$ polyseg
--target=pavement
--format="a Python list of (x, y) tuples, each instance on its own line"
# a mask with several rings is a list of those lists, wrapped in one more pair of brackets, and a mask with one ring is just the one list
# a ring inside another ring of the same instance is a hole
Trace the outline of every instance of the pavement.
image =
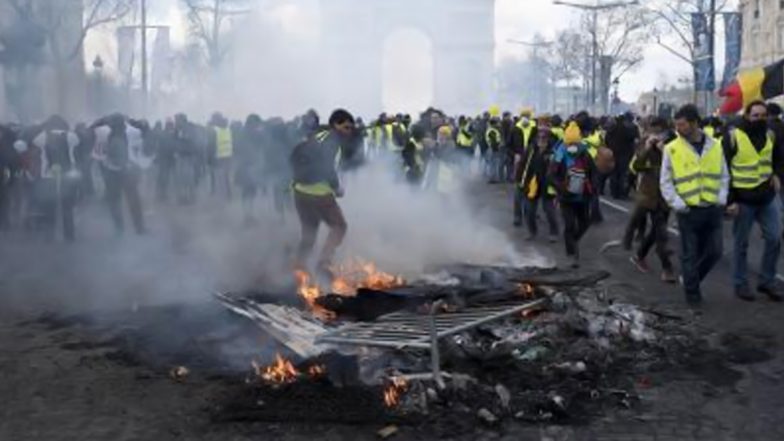
[[(114, 239), (101, 214), (101, 224), (87, 230), (95, 241), (88, 246), (37, 245), (30, 247), (20, 238), (4, 236), (0, 254), (0, 390), (5, 402), (0, 408), (0, 439), (7, 440), (240, 440), (263, 439), (290, 440), (372, 440), (380, 427), (280, 424), (213, 424), (208, 418), (209, 401), (221, 384), (197, 373), (182, 384), (171, 381), (167, 372), (115, 357), (107, 345), (84, 345), (85, 329), (30, 320), (57, 311), (79, 312), (87, 309), (136, 308), (138, 302), (178, 302), (188, 298), (184, 293), (203, 285), (228, 282), (256, 267), (273, 274), (284, 268), (264, 266), (264, 257), (283, 253), (296, 228), (258, 242), (258, 234), (246, 229), (228, 228), (205, 238), (204, 231), (215, 231), (226, 211), (214, 210), (199, 229), (178, 228), (179, 220), (194, 217), (194, 210), (179, 215), (151, 211), (151, 237)], [(628, 411), (613, 410), (586, 426), (523, 425), (511, 423), (491, 432), (482, 428), (454, 439), (535, 440), (784, 440), (784, 363), (781, 356), (784, 333), (782, 306), (760, 298), (756, 303), (740, 302), (732, 294), (729, 258), (725, 257), (705, 282), (703, 315), (689, 317), (701, 330), (706, 341), (716, 344), (730, 334), (759, 342), (774, 358), (760, 363), (741, 361), (732, 368), (741, 374), (738, 381), (727, 381), (707, 366), (695, 375), (641, 388), (639, 405)], [(628, 253), (618, 248), (600, 255), (601, 244), (619, 238), (628, 218), (629, 202), (607, 201), (604, 206), (605, 222), (590, 229), (582, 243), (583, 266), (608, 270), (613, 276), (607, 287), (612, 296), (647, 306), (685, 312), (685, 302), (680, 287), (659, 282), (656, 256), (650, 257), (651, 274), (641, 274), (628, 262)], [(562, 243), (550, 245), (546, 237), (526, 242), (526, 230), (512, 227), (511, 187), (477, 184), (472, 197), (473, 213), (484, 223), (504, 231), (517, 250), (542, 256), (554, 262), (566, 262)], [(394, 439), (432, 439), (415, 427), (403, 427)], [(128, 269), (108, 280), (92, 277), (117, 267)], [(730, 222), (726, 222), (725, 251), (731, 251)], [(761, 251), (758, 238), (749, 249), (754, 260)], [(93, 223), (92, 215), (79, 220), (81, 225)], [(133, 254), (117, 254), (133, 244)], [(150, 291), (167, 293), (150, 299)], [(167, 231), (166, 241), (155, 235)], [(271, 227), (263, 222), (258, 231)], [(155, 217), (168, 219), (156, 224)]]

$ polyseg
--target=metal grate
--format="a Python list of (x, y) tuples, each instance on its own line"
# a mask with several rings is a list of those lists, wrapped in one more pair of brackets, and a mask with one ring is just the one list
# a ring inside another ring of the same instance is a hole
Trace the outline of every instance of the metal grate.
[(315, 342), (345, 345), (370, 346), (402, 349), (405, 348), (432, 349), (432, 341), (456, 334), (480, 325), (507, 317), (523, 311), (535, 309), (544, 305), (548, 299), (544, 298), (530, 302), (469, 308), (455, 313), (440, 313), (429, 315), (424, 315), (402, 312), (385, 315), (371, 322), (349, 324), (316, 337)]

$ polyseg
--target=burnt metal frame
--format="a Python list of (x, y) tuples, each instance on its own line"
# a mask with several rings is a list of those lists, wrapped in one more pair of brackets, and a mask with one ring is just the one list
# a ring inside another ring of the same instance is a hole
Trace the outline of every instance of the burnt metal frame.
[(433, 337), (441, 339), (492, 321), (498, 320), (525, 311), (543, 306), (549, 299), (544, 298), (521, 304), (517, 303), (485, 307), (476, 307), (453, 313), (432, 313), (428, 315), (419, 315), (403, 312), (399, 312), (381, 316), (375, 322), (350, 324), (317, 337), (316, 343), (326, 343), (384, 347), (398, 349), (412, 348), (419, 349), (430, 349)]

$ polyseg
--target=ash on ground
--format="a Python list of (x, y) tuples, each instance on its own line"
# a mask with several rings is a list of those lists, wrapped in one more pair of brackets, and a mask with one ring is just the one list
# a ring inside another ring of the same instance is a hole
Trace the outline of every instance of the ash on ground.
[[(220, 421), (278, 421), (364, 423), (405, 423), (430, 425), (441, 435), (449, 436), (471, 430), (479, 423), (495, 427), (507, 420), (580, 424), (613, 410), (639, 408), (640, 395), (657, 383), (704, 373), (702, 369), (710, 365), (718, 386), (732, 386), (741, 376), (729, 367), (726, 354), (709, 346), (707, 342), (699, 338), (698, 319), (688, 313), (647, 310), (607, 298), (607, 290), (598, 286), (566, 288), (552, 295), (547, 309), (522, 314), (478, 327), (444, 339), (441, 345), (442, 368), (445, 373), (443, 388), (431, 380), (409, 380), (398, 388), (383, 379), (428, 371), (430, 357), (429, 351), (363, 351), (354, 358), (352, 372), (372, 370), (357, 375), (365, 384), (345, 384), (341, 387), (325, 380), (313, 381), (306, 379), (283, 385), (271, 385), (252, 379), (221, 397), (215, 416)], [(391, 391), (396, 395), (394, 403), (385, 403), (385, 395)]]

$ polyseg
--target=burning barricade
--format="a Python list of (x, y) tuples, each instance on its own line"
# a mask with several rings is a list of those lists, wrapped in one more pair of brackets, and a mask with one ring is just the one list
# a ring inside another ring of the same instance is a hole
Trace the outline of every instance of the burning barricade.
[(633, 407), (640, 378), (649, 378), (650, 373), (676, 362), (670, 354), (682, 352), (694, 340), (677, 320), (612, 300), (602, 282), (610, 275), (603, 272), (581, 273), (535, 268), (527, 269), (462, 265), (433, 269), (426, 276), (411, 281), (382, 272), (370, 264), (355, 262), (336, 269), (334, 282), (327, 288), (319, 287), (306, 273), (296, 273), (297, 289), (307, 307), (297, 308), (255, 303), (252, 298), (223, 295), (219, 299), (230, 309), (253, 319), (298, 358), (298, 364), (279, 355), (268, 366), (254, 365), (255, 389), (223, 410), (224, 419), (281, 420), (292, 416), (293, 397), (305, 397), (312, 406), (321, 406), (317, 414), (298, 412), (307, 420), (348, 422), (444, 421), (460, 428), (477, 420), (492, 425), (506, 418), (540, 421), (586, 418), (610, 406)]

